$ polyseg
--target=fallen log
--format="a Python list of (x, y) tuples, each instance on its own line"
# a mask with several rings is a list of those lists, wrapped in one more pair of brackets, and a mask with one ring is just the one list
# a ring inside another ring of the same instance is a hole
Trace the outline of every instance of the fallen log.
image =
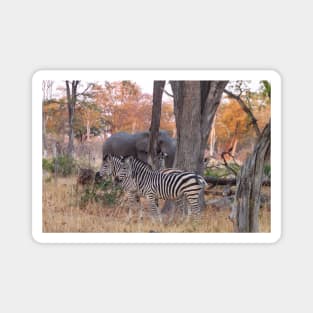
[[(211, 176), (205, 176), (204, 178), (207, 183), (213, 185), (213, 186), (220, 185), (226, 185), (235, 186), (236, 184), (236, 178), (219, 178)], [(263, 186), (271, 186), (271, 180), (267, 178), (268, 179), (264, 179), (262, 183)]]

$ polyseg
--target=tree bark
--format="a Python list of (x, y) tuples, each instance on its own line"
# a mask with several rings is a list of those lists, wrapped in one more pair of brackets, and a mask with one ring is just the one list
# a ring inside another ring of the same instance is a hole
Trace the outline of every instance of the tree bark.
[(200, 153), (198, 161), (199, 167), (198, 171), (200, 175), (203, 175), (204, 168), (204, 164), (203, 159), (209, 136), (216, 113), (221, 100), (224, 89), (229, 81), (201, 81), (201, 91), (202, 95), (201, 100), (201, 142)]
[(89, 119), (87, 119), (86, 126), (86, 141), (89, 142), (90, 140), (90, 124)]
[(42, 150), (43, 154), (43, 157), (46, 157), (47, 155), (47, 150), (46, 133), (46, 123), (45, 118), (46, 120), (44, 109), (44, 105), (42, 108), (42, 136), (43, 152)]
[(165, 84), (165, 81), (154, 81), (153, 92), (153, 99), (152, 114), (151, 119), (150, 132), (148, 148), (148, 163), (155, 169), (157, 168), (157, 164), (156, 159), (158, 151), (157, 150), (158, 139), (159, 133), (161, 113), (162, 97)]
[(242, 166), (237, 178), (237, 184), (234, 204), (230, 218), (233, 222), (235, 232), (258, 232), (259, 228), (258, 218), (260, 205), (260, 195), (263, 178), (265, 161), (269, 159), (271, 144), (271, 123), (269, 122), (264, 129), (256, 145), (252, 154), (247, 159), (243, 166)]
[(74, 133), (73, 124), (74, 120), (75, 108), (77, 100), (77, 88), (80, 81), (76, 80), (71, 82), (71, 87), (69, 81), (66, 81), (67, 104), (68, 106), (69, 127), (69, 139), (67, 153), (69, 157), (73, 157), (74, 153)]
[[(204, 176), (205, 181), (209, 184), (211, 184), (215, 186), (221, 186), (226, 185), (231, 186), (235, 186), (237, 182), (236, 178), (219, 178), (211, 176)], [(265, 186), (271, 186), (271, 182), (270, 179), (267, 178), (262, 180), (262, 185)]]
[[(216, 112), (222, 96), (223, 91), (228, 81), (171, 81), (174, 98), (174, 113), (176, 121), (177, 138), (177, 142), (174, 166), (180, 169), (195, 172), (203, 176), (204, 168), (204, 158), (205, 150), (207, 146), (208, 138)], [(204, 192), (200, 196), (200, 205), (202, 209), (205, 205)]]
[(201, 96), (200, 81), (173, 81), (171, 82), (174, 95), (174, 111), (176, 122), (177, 143), (175, 156), (174, 167), (184, 170), (189, 170), (198, 172), (199, 164), (198, 165), (201, 143), (201, 128), (200, 124), (201, 120)]
[(204, 155), (213, 121), (225, 87), (228, 81), (171, 81), (171, 84), (174, 96), (174, 112), (176, 121), (177, 137), (177, 145), (174, 163), (176, 167), (186, 170), (194, 171), (203, 176), (204, 166)]
[(54, 82), (55, 81), (49, 80), (43, 80), (42, 83), (42, 96), (43, 94), (42, 101), (42, 139), (43, 157), (46, 157), (47, 153), (47, 149), (46, 130), (46, 115), (44, 106), (52, 97), (52, 89)]
[(213, 120), (211, 130), (209, 136), (209, 156), (212, 158), (214, 156), (216, 140), (216, 133), (215, 128), (216, 114)]

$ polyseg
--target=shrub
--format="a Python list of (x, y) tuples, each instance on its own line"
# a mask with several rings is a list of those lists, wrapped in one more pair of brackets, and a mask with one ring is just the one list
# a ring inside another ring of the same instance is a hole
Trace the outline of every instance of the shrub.
[(271, 176), (271, 165), (270, 164), (266, 164), (264, 167), (264, 174), (268, 177), (270, 178)]
[(72, 157), (66, 156), (60, 156), (58, 157), (53, 159), (53, 164), (54, 166), (57, 170), (57, 174), (59, 174), (63, 176), (67, 176), (75, 173), (75, 172), (77, 168), (75, 161)]
[(94, 202), (99, 203), (102, 205), (115, 205), (117, 204), (122, 192), (121, 188), (118, 186), (113, 186), (112, 182), (109, 180), (104, 180), (99, 183), (92, 186), (87, 186), (82, 194), (80, 198), (80, 207), (83, 208), (90, 202)]
[(43, 158), (42, 161), (42, 166), (43, 170), (47, 171), (48, 172), (52, 172), (54, 171), (54, 167), (53, 162), (54, 161)]
[(75, 173), (77, 169), (76, 161), (72, 158), (67, 156), (60, 156), (51, 160), (50, 160), (43, 158), (42, 162), (43, 170), (53, 173), (57, 172), (56, 173), (62, 176), (67, 176)]

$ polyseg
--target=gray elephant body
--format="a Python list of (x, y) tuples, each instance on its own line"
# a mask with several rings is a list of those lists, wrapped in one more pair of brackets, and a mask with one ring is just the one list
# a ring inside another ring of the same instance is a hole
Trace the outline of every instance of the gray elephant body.
[[(121, 132), (114, 134), (104, 142), (103, 147), (103, 156), (107, 154), (113, 154), (123, 156), (131, 155), (147, 163), (148, 148), (149, 138), (149, 131), (144, 132), (139, 132), (134, 134), (130, 134), (125, 132)], [(161, 130), (159, 132), (157, 148), (157, 153), (163, 152), (167, 154), (165, 162), (165, 167), (172, 167), (174, 160), (176, 148), (176, 141), (169, 136), (167, 132)]]

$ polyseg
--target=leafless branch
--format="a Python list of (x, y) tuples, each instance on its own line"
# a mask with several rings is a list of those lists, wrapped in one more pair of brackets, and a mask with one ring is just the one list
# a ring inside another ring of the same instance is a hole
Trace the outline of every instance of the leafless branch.
[(93, 83), (89, 83), (87, 87), (85, 88), (83, 92), (77, 94), (77, 96), (86, 95), (87, 95), (87, 90), (88, 92), (89, 88), (93, 87), (95, 85)]
[(170, 97), (174, 98), (172, 97), (175, 97), (167, 91), (166, 92), (165, 88), (162, 88), (164, 93)]
[(257, 119), (255, 117), (252, 112), (241, 98), (241, 97), (236, 95), (229, 91), (225, 89), (224, 88), (224, 92), (230, 97), (236, 100), (244, 111), (245, 112), (247, 113), (251, 120), (251, 122), (255, 130), (257, 136), (258, 138), (261, 134), (260, 130), (257, 123)]
[(231, 147), (228, 151), (224, 152), (221, 153), (221, 156), (224, 162), (225, 167), (228, 169), (232, 172), (233, 172), (235, 176), (237, 176), (237, 172), (231, 167), (228, 164), (225, 158), (226, 154), (227, 155), (231, 156), (233, 160), (234, 160), (237, 165), (238, 165), (231, 153), (233, 147)]
[[(219, 178), (211, 176), (204, 176), (204, 178), (207, 183), (213, 185), (208, 188), (209, 189), (211, 189), (218, 185), (219, 186), (226, 186), (224, 185), (235, 186), (236, 184), (236, 178)], [(271, 180), (267, 178), (268, 179), (263, 179), (262, 185), (265, 186), (270, 186), (271, 184)]]

